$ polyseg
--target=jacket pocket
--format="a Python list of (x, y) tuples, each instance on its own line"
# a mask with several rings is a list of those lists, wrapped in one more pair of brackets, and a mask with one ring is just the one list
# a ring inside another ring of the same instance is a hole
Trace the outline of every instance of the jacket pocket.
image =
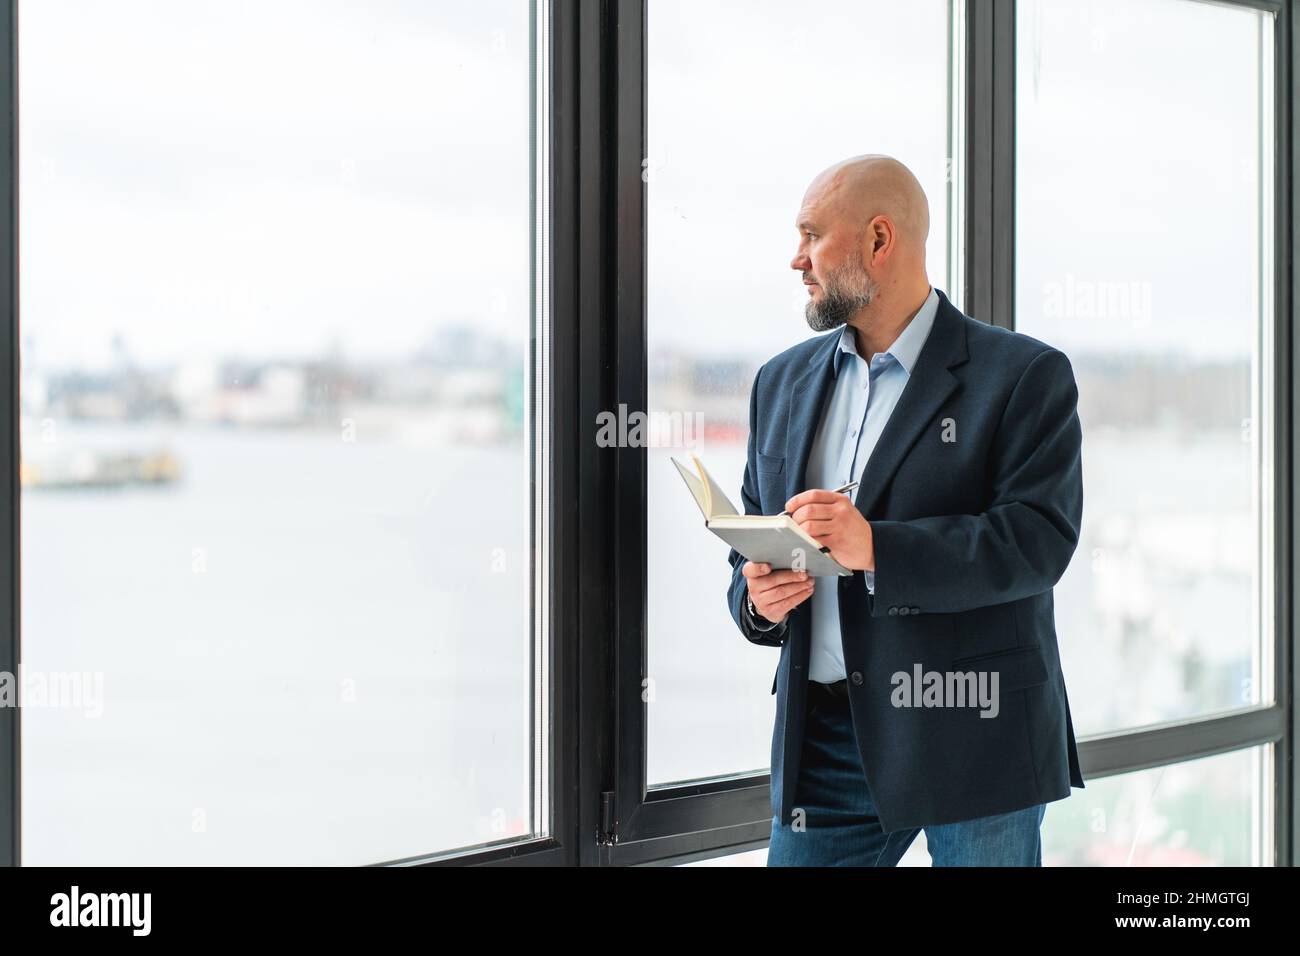
[(950, 664), (950, 671), (980, 671), (998, 674), (999, 693), (1003, 694), (1044, 683), (1048, 680), (1047, 668), (1038, 644), (955, 659)]

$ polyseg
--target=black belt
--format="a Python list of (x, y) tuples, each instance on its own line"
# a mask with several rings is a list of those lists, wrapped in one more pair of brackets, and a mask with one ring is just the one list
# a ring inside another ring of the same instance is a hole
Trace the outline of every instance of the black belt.
[(841, 679), (835, 682), (827, 684), (809, 679), (808, 705), (810, 709), (814, 707), (824, 710), (846, 712), (850, 710), (847, 679)]

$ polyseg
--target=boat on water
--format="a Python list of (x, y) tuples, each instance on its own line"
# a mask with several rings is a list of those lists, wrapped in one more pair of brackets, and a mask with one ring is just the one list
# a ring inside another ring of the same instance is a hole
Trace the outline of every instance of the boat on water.
[(20, 485), (24, 488), (111, 488), (137, 485), (150, 486), (170, 484), (181, 478), (181, 467), (178, 458), (168, 449), (145, 451), (117, 451), (84, 449), (64, 454), (48, 454), (33, 458), (24, 457), (20, 462)]

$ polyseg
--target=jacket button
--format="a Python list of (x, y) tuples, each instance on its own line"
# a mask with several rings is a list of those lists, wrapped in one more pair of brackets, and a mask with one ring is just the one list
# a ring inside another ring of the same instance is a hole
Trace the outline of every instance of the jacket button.
[(898, 606), (891, 606), (888, 611), (889, 615), (893, 616), (898, 614)]
[(851, 680), (854, 685), (861, 685), (863, 682), (863, 674), (859, 671), (854, 671), (851, 675)]
[(899, 609), (899, 615), (906, 615), (910, 613), (910, 608), (907, 606), (901, 606)]
[(919, 613), (919, 608), (917, 607), (912, 607), (910, 613), (915, 614)]

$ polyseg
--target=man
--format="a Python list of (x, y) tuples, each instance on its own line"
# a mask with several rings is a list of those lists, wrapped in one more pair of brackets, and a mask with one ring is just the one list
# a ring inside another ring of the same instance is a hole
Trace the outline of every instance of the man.
[[(730, 610), (743, 635), (755, 644), (782, 648), (772, 692), (778, 695), (771, 755), (772, 832), (768, 865), (894, 865), (923, 827), (933, 865), (1041, 865), (1040, 827), (1047, 805), (1083, 785), (1054, 626), (1052, 589), (1076, 551), (1082, 512), (1081, 435), (1073, 370), (1065, 354), (1035, 339), (968, 318), (928, 281), (924, 257), (929, 221), (927, 199), (912, 172), (891, 157), (866, 155), (839, 162), (812, 181), (796, 220), (799, 247), (791, 264), (808, 286), (807, 321), (818, 335), (776, 356), (759, 368), (751, 394), (748, 457), (742, 492), (746, 513), (787, 513), (853, 575), (809, 578), (801, 571), (748, 562), (731, 550)], [(853, 496), (832, 491), (859, 479)]]

